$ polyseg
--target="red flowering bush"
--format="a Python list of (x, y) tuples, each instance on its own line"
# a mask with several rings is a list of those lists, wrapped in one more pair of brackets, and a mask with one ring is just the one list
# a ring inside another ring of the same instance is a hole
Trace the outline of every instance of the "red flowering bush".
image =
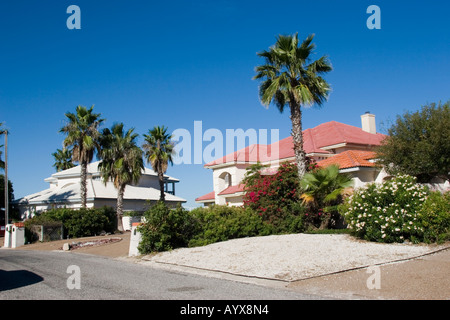
[(285, 163), (280, 166), (275, 174), (269, 175), (262, 174), (259, 169), (264, 168), (260, 164), (249, 169), (248, 174), (244, 180), (246, 193), (244, 197), (244, 206), (249, 207), (258, 214), (266, 221), (273, 225), (278, 232), (299, 232), (303, 231), (303, 218), (304, 209), (299, 200), (300, 190), (297, 167), (294, 163)]

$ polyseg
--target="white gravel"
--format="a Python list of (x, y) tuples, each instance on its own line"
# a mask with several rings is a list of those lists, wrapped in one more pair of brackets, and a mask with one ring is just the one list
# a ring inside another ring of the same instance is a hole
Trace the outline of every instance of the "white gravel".
[(146, 257), (144, 259), (152, 262), (224, 272), (238, 275), (287, 281), (294, 281), (356, 268), (364, 267), (417, 257), (444, 248), (440, 245), (386, 244), (369, 242), (358, 240), (347, 234), (293, 234), (237, 239), (217, 243), (202, 247), (188, 248), (182, 248)]

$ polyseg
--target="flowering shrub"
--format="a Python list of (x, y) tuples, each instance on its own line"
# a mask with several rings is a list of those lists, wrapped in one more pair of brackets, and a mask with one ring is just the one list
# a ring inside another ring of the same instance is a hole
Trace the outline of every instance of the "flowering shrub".
[(254, 172), (250, 178), (245, 181), (246, 185), (245, 189), (246, 193), (244, 196), (244, 207), (250, 208), (260, 216), (263, 220), (275, 226), (275, 232), (299, 232), (303, 230), (303, 215), (304, 209), (299, 202), (299, 198), (300, 190), (297, 167), (294, 163), (290, 163), (286, 162), (279, 167), (277, 173), (272, 175), (264, 175), (259, 172)]
[(382, 242), (404, 242), (406, 239), (417, 243), (423, 239), (424, 230), (419, 213), (420, 209), (427, 198), (428, 193), (426, 188), (416, 183), (415, 178), (405, 175), (385, 182), (380, 185), (374, 183), (370, 184), (365, 188), (356, 190), (348, 199), (345, 205), (341, 206), (341, 212), (344, 216), (348, 226), (355, 235), (366, 240)]

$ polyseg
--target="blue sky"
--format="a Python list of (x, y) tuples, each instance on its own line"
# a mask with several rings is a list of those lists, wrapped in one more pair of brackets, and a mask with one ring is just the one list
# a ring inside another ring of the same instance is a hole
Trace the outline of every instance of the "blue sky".
[[(64, 136), (57, 131), (64, 125), (66, 111), (74, 112), (76, 105), (91, 106), (106, 119), (104, 127), (111, 127), (114, 122), (123, 122), (126, 128), (133, 127), (141, 135), (156, 125), (166, 125), (171, 131), (182, 128), (193, 132), (194, 121), (202, 121), (203, 129), (216, 128), (225, 133), (225, 129), (279, 129), (280, 139), (290, 135), (291, 124), (288, 113), (281, 114), (273, 105), (266, 109), (259, 102), (257, 81), (252, 80), (255, 66), (264, 62), (255, 54), (274, 45), (276, 35), (298, 33), (301, 39), (314, 32), (317, 47), (314, 59), (327, 54), (335, 70), (325, 77), (333, 89), (328, 101), (321, 109), (313, 108), (303, 111), (303, 128), (310, 128), (324, 122), (333, 120), (360, 127), (360, 115), (369, 110), (375, 114), (378, 130), (384, 132), (400, 113), (419, 109), (423, 104), (448, 100), (450, 84), (450, 28), (448, 21), (449, 3), (443, 0), (417, 1), (331, 1), (251, 1), (201, 0), (164, 2), (129, 0), (114, 1), (56, 0), (1, 0), (0, 8), (0, 119), (11, 132), (8, 141), (9, 178), (13, 183), (16, 198), (47, 188), (44, 179), (54, 173), (52, 152), (61, 147)], [(168, 174), (181, 180), (176, 189), (178, 195), (188, 200), (186, 207), (198, 206), (193, 199), (212, 190), (212, 172), (199, 164), (169, 166)], [(81, 8), (81, 30), (70, 30), (66, 27), (67, 7), (74, 4)], [(368, 5), (377, 4), (381, 10), (381, 30), (369, 30), (366, 25)]]

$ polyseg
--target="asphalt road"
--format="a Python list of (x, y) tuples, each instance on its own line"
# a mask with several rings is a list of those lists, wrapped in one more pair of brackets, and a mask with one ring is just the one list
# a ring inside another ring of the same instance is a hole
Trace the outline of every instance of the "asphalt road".
[(322, 299), (319, 295), (304, 294), (286, 289), (262, 286), (222, 279), (152, 268), (148, 266), (98, 256), (82, 254), (73, 254), (62, 252), (54, 252), (14, 250), (0, 250), (0, 300), (176, 300), (305, 300), (315, 300)]

